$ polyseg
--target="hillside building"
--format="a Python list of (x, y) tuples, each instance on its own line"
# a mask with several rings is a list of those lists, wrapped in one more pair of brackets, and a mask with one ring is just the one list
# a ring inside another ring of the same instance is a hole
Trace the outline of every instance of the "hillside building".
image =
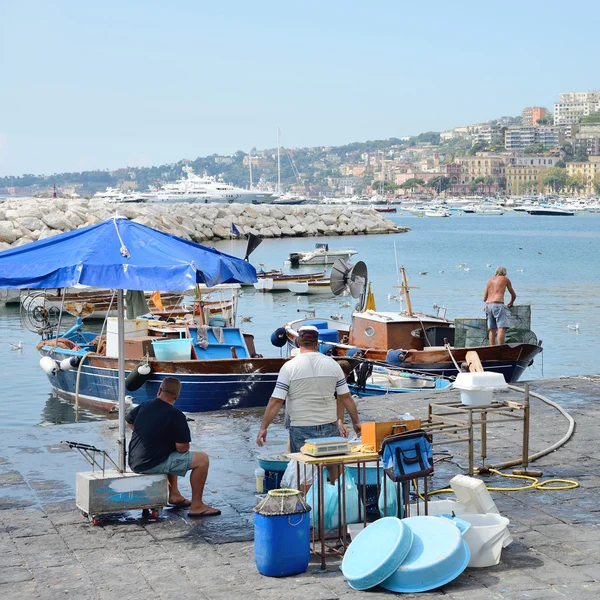
[(537, 121), (546, 118), (548, 112), (546, 108), (540, 107), (528, 107), (523, 109), (521, 123), (522, 127), (537, 127), (538, 125)]
[(600, 176), (600, 156), (590, 156), (588, 162), (570, 162), (566, 163), (567, 172), (569, 177), (579, 176), (583, 176), (586, 181), (585, 193), (591, 195), (595, 193), (594, 185), (594, 181), (597, 176)]
[(564, 125), (577, 124), (582, 117), (589, 115), (600, 110), (600, 91), (593, 91), (591, 92), (572, 92), (560, 94), (559, 98), (559, 102), (554, 104), (554, 125)]

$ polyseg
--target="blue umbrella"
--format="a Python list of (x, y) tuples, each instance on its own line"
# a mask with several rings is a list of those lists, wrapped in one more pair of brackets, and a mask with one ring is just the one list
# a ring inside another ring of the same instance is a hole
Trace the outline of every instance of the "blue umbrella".
[(249, 283), (257, 281), (255, 268), (243, 260), (120, 217), (113, 217), (99, 224), (83, 228), (8, 250), (0, 253), (0, 288), (23, 288), (38, 289), (71, 287), (77, 284), (118, 290), (117, 298), (119, 341), (118, 367), (119, 371), (119, 460), (121, 469), (125, 470), (125, 412), (123, 290), (173, 290), (190, 289), (198, 283), (205, 283), (210, 286), (222, 283)]

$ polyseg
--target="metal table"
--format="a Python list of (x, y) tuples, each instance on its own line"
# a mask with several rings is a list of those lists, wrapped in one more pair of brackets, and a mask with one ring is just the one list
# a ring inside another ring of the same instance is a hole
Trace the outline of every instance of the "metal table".
[[(301, 479), (301, 469), (304, 476), (303, 481), (307, 481), (307, 472), (309, 468), (314, 481), (316, 476), (318, 491), (318, 498), (314, 497), (314, 486), (311, 486), (311, 494), (307, 495), (307, 500), (311, 506), (315, 507), (315, 499), (318, 510), (318, 520), (317, 527), (313, 527), (311, 534), (311, 552), (321, 555), (321, 569), (325, 571), (327, 553), (339, 555), (343, 555), (348, 545), (347, 538), (346, 507), (346, 483), (344, 467), (349, 466), (357, 466), (357, 479), (356, 483), (359, 495), (363, 500), (358, 502), (359, 520), (365, 527), (367, 522), (366, 505), (366, 468), (368, 464), (376, 463), (377, 467), (377, 482), (384, 473), (380, 463), (380, 457), (378, 453), (354, 453), (341, 455), (314, 457), (301, 453), (291, 453), (286, 456), (297, 461), (297, 471), (298, 483)], [(339, 502), (338, 503), (338, 525), (337, 532), (333, 529), (334, 535), (325, 530), (324, 516), (324, 486), (326, 482), (325, 471), (326, 467), (337, 467), (341, 470), (337, 481)], [(384, 494), (387, 479), (384, 477)], [(387, 505), (383, 511), (387, 514)]]

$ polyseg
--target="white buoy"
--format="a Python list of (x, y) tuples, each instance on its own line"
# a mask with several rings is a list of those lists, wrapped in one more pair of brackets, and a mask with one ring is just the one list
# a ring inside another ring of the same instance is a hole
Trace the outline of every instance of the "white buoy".
[(44, 371), (48, 375), (52, 376), (56, 376), (59, 370), (59, 365), (55, 360), (48, 356), (45, 356), (40, 359), (40, 366)]
[(71, 356), (60, 361), (59, 366), (61, 371), (70, 371), (76, 369), (78, 366), (80, 361), (80, 357), (76, 356)]

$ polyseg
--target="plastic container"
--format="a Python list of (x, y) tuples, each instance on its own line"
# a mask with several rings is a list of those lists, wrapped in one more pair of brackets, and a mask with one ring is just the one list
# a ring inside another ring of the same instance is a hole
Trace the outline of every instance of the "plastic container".
[(314, 320), (307, 320), (302, 322), (301, 326), (313, 326), (320, 330), (324, 330), (328, 329), (328, 324), (326, 320), (322, 320), (316, 319)]
[[(467, 508), (464, 505), (451, 500), (430, 500), (428, 503), (428, 516), (438, 516), (447, 514), (451, 515), (453, 514), (462, 518), (462, 515), (467, 512)], [(419, 500), (418, 507), (418, 514), (417, 511), (417, 504), (410, 504), (410, 512), (411, 516), (420, 515), (425, 515), (425, 507), (423, 502)]]
[(413, 543), (410, 551), (404, 560), (390, 577), (379, 584), (390, 591), (405, 593), (416, 593), (438, 588), (450, 582), (460, 575), (468, 565), (470, 558), (470, 551), (468, 546), (462, 538), (459, 528), (449, 520), (444, 518), (427, 516), (404, 518), (403, 523), (412, 529), (413, 535)]
[(327, 342), (338, 343), (339, 341), (339, 331), (335, 329), (319, 329), (319, 340), (323, 342)]
[(285, 515), (262, 515), (255, 512), (255, 525), (254, 538), (255, 560), (258, 571), (263, 575), (271, 577), (279, 577), (297, 574), (305, 572), (308, 566), (310, 557), (310, 512)]
[[(489, 513), (500, 514), (498, 509), (483, 481), (475, 478), (463, 475), (456, 475), (450, 481), (450, 485), (455, 493), (458, 500), (465, 508), (467, 513), (485, 514)], [(504, 535), (503, 546), (507, 547), (513, 540), (507, 528)]]
[(255, 469), (256, 490), (258, 494), (264, 493), (265, 474), (265, 470), (259, 467), (259, 468)]
[[(366, 485), (377, 485), (384, 472), (382, 465), (378, 469), (376, 464), (366, 464), (364, 469), (360, 467), (360, 478), (361, 486), (366, 483)], [(346, 468), (348, 473), (352, 476), (357, 486), (359, 481), (358, 474), (359, 468), (354, 465), (348, 465)]]
[(460, 390), (461, 394), (461, 402), (466, 405), (475, 406), (484, 406), (493, 403), (493, 392), (497, 390), (503, 390), (508, 389), (508, 385), (505, 380), (503, 375), (499, 373), (485, 372), (475, 372), (473, 373), (459, 373), (456, 377), (454, 384), (454, 388)]
[(470, 523), (471, 527), (464, 533), (463, 538), (468, 545), (470, 550), (471, 556), (468, 567), (487, 567), (497, 565), (500, 560), (503, 543), (509, 522), (508, 519), (498, 514), (488, 513), (490, 514), (463, 514), (460, 518)]
[(190, 360), (191, 356), (191, 350), (192, 344), (190, 338), (186, 338), (182, 339), (161, 339), (156, 341), (152, 341), (152, 344), (155, 356), (158, 360)]
[(281, 488), (281, 484), (285, 471), (266, 469), (264, 479), (264, 492)]
[(341, 569), (349, 584), (355, 590), (365, 590), (377, 585), (389, 577), (400, 565), (410, 551), (413, 541), (413, 535), (411, 529), (400, 520), (394, 517), (387, 517), (379, 520), (359, 532), (348, 548), (344, 556)]

